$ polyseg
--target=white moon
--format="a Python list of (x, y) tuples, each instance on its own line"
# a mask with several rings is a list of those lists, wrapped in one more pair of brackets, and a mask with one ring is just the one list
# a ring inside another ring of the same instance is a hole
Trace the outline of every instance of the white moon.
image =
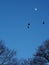
[(35, 11), (37, 11), (37, 8), (34, 8)]

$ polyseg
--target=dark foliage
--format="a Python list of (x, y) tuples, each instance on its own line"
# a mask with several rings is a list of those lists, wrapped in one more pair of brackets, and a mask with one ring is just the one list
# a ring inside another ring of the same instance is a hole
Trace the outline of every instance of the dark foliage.
[(3, 41), (0, 41), (0, 65), (17, 65), (17, 60), (14, 56), (16, 55), (16, 52), (13, 50), (8, 49), (3, 43)]
[(39, 46), (35, 55), (34, 54), (34, 58), (31, 60), (30, 61), (30, 65), (47, 65), (49, 62), (49, 40), (47, 40), (43, 42), (43, 45)]

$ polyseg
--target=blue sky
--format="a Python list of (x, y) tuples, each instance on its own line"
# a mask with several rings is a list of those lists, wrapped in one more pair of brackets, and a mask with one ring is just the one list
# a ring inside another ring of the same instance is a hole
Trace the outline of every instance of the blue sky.
[[(4, 40), (7, 47), (9, 47), (11, 49), (15, 49), (17, 53), (17, 57), (20, 58), (27, 58), (32, 57), (32, 56), (35, 52), (38, 46), (41, 45), (44, 40), (49, 39), (49, 0), (0, 0), (0, 39)], [(30, 27), (28, 30), (27, 25), (29, 21), (30, 23)], [(44, 19), (45, 24), (43, 26), (42, 22)], [(37, 11), (34, 10), (34, 8), (37, 8)]]

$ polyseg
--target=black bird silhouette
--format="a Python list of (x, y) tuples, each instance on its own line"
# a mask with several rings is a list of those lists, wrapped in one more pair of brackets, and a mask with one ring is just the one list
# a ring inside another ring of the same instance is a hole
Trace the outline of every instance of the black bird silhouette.
[(30, 25), (30, 23), (27, 24)]
[(43, 23), (44, 24), (45, 24), (44, 20)]
[(29, 29), (29, 26), (26, 27)]
[(29, 22), (27, 28), (29, 29), (30, 24)]

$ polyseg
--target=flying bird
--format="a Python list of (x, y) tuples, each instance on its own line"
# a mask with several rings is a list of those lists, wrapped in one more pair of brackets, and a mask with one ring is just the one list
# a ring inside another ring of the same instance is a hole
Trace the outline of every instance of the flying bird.
[(26, 27), (29, 29), (29, 26)]
[(30, 23), (28, 23), (27, 27), (29, 30), (30, 24)]
[(30, 26), (30, 23), (27, 24)]
[(44, 24), (45, 24), (44, 20), (43, 23)]

